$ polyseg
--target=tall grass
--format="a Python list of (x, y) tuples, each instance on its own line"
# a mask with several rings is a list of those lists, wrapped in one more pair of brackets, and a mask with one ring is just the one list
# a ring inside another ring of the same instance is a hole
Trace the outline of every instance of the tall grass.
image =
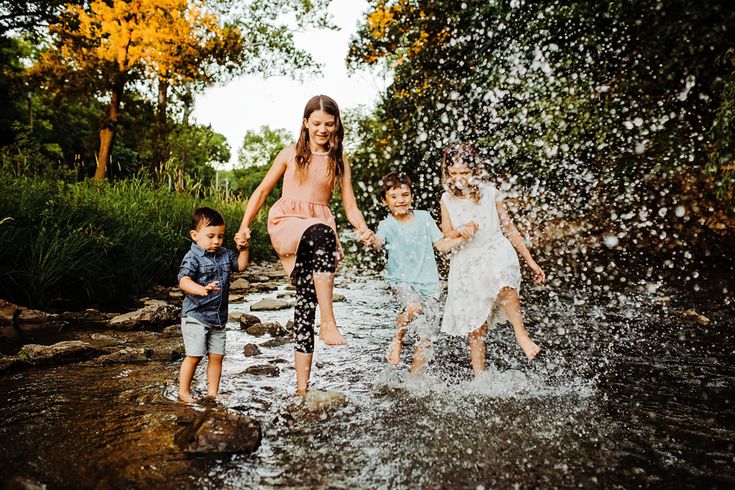
[[(174, 285), (179, 264), (191, 243), (188, 233), (192, 211), (198, 206), (207, 205), (219, 210), (225, 216), (228, 247), (234, 245), (233, 236), (239, 225), (244, 208), (244, 202), (222, 199), (215, 192), (200, 200), (156, 187), (143, 177), (114, 183), (95, 184), (89, 181), (74, 183), (5, 175), (0, 176), (0, 297), (32, 307), (81, 307), (94, 304), (109, 307), (125, 305), (155, 284)], [(253, 225), (252, 260), (258, 260), (274, 257), (265, 229), (265, 214), (261, 213)]]

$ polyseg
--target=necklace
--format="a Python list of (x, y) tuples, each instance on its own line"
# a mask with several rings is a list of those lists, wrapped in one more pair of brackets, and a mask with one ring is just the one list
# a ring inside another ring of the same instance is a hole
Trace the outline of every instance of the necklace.
[(327, 156), (329, 155), (329, 151), (321, 152), (310, 151), (313, 156)]

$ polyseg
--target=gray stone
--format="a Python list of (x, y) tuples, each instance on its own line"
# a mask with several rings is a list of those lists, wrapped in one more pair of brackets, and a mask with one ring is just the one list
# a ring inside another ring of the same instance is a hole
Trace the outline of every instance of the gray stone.
[(242, 329), (246, 329), (251, 326), (261, 323), (260, 318), (254, 315), (249, 314), (245, 313), (241, 313), (238, 320)]
[(284, 309), (292, 307), (287, 301), (275, 299), (263, 299), (250, 306), (250, 311), (271, 311)]
[(40, 324), (60, 321), (59, 315), (46, 313), (47, 312), (20, 307), (16, 319), (17, 324), (21, 325)]
[(341, 294), (336, 293), (334, 294), (333, 295), (333, 301), (334, 303), (347, 301), (345, 296)]
[(129, 347), (107, 355), (100, 356), (97, 361), (105, 364), (126, 363), (146, 362), (151, 360), (153, 353), (152, 349), (140, 347), (141, 348), (135, 348)]
[(274, 338), (260, 344), (264, 347), (269, 348), (277, 347), (291, 343), (294, 340), (290, 337), (282, 337), (278, 338)]
[(347, 396), (340, 392), (329, 390), (325, 391), (319, 390), (309, 390), (305, 398), (303, 406), (306, 410), (313, 411), (327, 411), (332, 410), (346, 406), (348, 402)]
[(257, 420), (242, 414), (213, 410), (207, 410), (199, 415), (191, 424), (177, 433), (174, 440), (184, 453), (210, 454), (251, 453), (259, 447), (262, 435), (260, 424)]
[(87, 310), (76, 312), (64, 312), (60, 314), (60, 319), (72, 324), (75, 326), (94, 327), (105, 327), (111, 319), (115, 317), (116, 313), (104, 313), (94, 309), (87, 309)]
[(181, 328), (180, 324), (176, 324), (164, 328), (161, 333), (162, 338), (169, 338), (179, 336), (181, 335)]
[(175, 321), (179, 315), (179, 308), (166, 304), (161, 306), (157, 305), (147, 306), (132, 312), (117, 316), (111, 319), (109, 323), (110, 327), (125, 330), (155, 326)]
[(245, 295), (239, 294), (229, 294), (228, 297), (228, 302), (231, 304), (236, 303), (240, 303), (245, 297)]
[(45, 364), (53, 364), (90, 359), (95, 357), (100, 353), (90, 343), (78, 341), (64, 341), (48, 346), (36, 344), (28, 344), (23, 347), (18, 355), (19, 359), (34, 365)]
[(252, 357), (261, 354), (261, 351), (257, 344), (251, 343), (249, 343), (244, 345), (243, 349), (243, 353), (245, 357)]
[(295, 296), (295, 291), (287, 290), (283, 290), (285, 291), (279, 291), (276, 293), (276, 297), (279, 298), (290, 298)]
[(250, 284), (247, 280), (243, 278), (239, 278), (234, 281), (230, 284), (230, 291), (240, 292), (244, 292), (250, 289)]
[(141, 301), (143, 302), (144, 306), (163, 306), (168, 304), (166, 301), (158, 299), (148, 298), (142, 298)]
[(258, 292), (265, 292), (277, 290), (279, 286), (278, 283), (272, 282), (266, 282), (262, 283), (255, 283), (251, 284), (251, 290)]
[(0, 300), (0, 325), (13, 325), (15, 321), (16, 314), (18, 313), (19, 307), (14, 304), (4, 300)]
[(246, 330), (248, 334), (256, 336), (261, 336), (267, 334), (273, 337), (278, 337), (288, 334), (287, 330), (282, 327), (279, 322), (265, 322), (250, 326)]
[(243, 374), (258, 376), (263, 376), (276, 377), (280, 375), (280, 370), (277, 366), (270, 364), (265, 364), (261, 365), (256, 365), (250, 366), (240, 373)]
[(185, 294), (181, 291), (177, 289), (173, 289), (168, 293), (168, 297), (174, 299), (183, 299), (184, 295)]

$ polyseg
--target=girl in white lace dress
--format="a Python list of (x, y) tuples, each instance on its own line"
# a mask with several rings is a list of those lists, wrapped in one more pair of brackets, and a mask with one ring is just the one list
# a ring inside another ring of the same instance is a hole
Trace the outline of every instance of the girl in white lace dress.
[(441, 331), (453, 335), (468, 335), (470, 355), (473, 371), (476, 376), (485, 369), (485, 337), (489, 325), (509, 320), (513, 326), (516, 340), (530, 361), (540, 353), (540, 347), (532, 341), (523, 324), (518, 292), (522, 278), (516, 249), (534, 273), (535, 282), (542, 283), (545, 279), (544, 272), (533, 259), (520, 234), (512, 222), (495, 187), (482, 180), (487, 174), (476, 150), (472, 145), (460, 144), (445, 151), (442, 161), (442, 180), (445, 190), (441, 199), (441, 228), (446, 237), (464, 237), (470, 241), (451, 255), (448, 279), (448, 291)]

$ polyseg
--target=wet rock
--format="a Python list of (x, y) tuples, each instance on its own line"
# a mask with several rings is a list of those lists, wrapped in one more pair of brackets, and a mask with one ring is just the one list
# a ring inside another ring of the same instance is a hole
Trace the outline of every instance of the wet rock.
[(250, 284), (247, 280), (243, 278), (239, 278), (234, 281), (230, 284), (230, 291), (240, 292), (244, 292), (250, 289)]
[(239, 294), (231, 294), (228, 297), (229, 304), (242, 302), (242, 301), (245, 297), (245, 295)]
[(296, 287), (294, 285), (290, 284), (286, 286), (285, 290), (290, 290), (295, 291), (296, 289)]
[(346, 406), (348, 402), (347, 396), (343, 393), (330, 390), (325, 391), (319, 390), (310, 390), (304, 399), (303, 408), (310, 411), (328, 411), (337, 409)]
[(710, 322), (709, 318), (705, 316), (700, 314), (694, 310), (687, 310), (683, 312), (683, 315), (687, 317), (692, 318), (698, 323), (703, 326), (707, 326)]
[(59, 315), (46, 313), (42, 311), (19, 307), (15, 320), (17, 331), (22, 335), (32, 336), (36, 334), (53, 333), (66, 323), (60, 319)]
[(276, 322), (266, 322), (260, 323), (250, 326), (246, 330), (249, 335), (260, 336), (267, 334), (273, 337), (280, 337), (285, 335), (289, 332), (282, 327), (280, 323)]
[(244, 374), (256, 376), (263, 376), (276, 377), (280, 375), (280, 370), (278, 367), (271, 364), (265, 364), (259, 365), (250, 366), (240, 373)]
[(176, 324), (164, 328), (161, 333), (162, 338), (169, 338), (181, 336), (181, 328), (180, 324)]
[(261, 344), (263, 347), (270, 348), (278, 347), (284, 345), (291, 343), (294, 340), (289, 336), (287, 337), (283, 337), (271, 339)]
[(4, 300), (0, 300), (0, 325), (13, 325), (15, 321), (16, 314), (18, 313), (19, 307), (14, 304)]
[(347, 301), (345, 296), (341, 294), (336, 293), (334, 294), (333, 295), (333, 301), (334, 303)]
[(278, 364), (289, 363), (290, 361), (280, 358), (276, 358), (268, 361), (270, 364)]
[(34, 365), (47, 364), (55, 364), (83, 360), (87, 360), (98, 356), (99, 351), (90, 344), (82, 341), (64, 341), (49, 346), (34, 344), (28, 344), (24, 346), (18, 354), (18, 358), (29, 363)]
[(75, 312), (64, 312), (60, 314), (60, 318), (65, 321), (71, 323), (76, 326), (91, 327), (105, 327), (111, 319), (115, 317), (116, 313), (107, 313), (94, 309), (87, 309), (87, 310)]
[(174, 439), (176, 443), (184, 453), (211, 454), (249, 453), (257, 449), (260, 445), (262, 434), (259, 422), (245, 415), (220, 411), (208, 410), (201, 414), (187, 427), (178, 432)]
[(250, 306), (250, 311), (270, 311), (279, 310), (283, 309), (290, 308), (290, 304), (287, 301), (275, 299), (263, 299)]
[(127, 363), (146, 362), (150, 360), (153, 354), (153, 350), (148, 348), (142, 348), (144, 347), (136, 348), (129, 347), (107, 355), (100, 356), (97, 361), (104, 364)]
[(251, 290), (258, 292), (265, 292), (277, 290), (279, 286), (278, 283), (272, 282), (265, 282), (261, 283), (255, 283), (251, 284)]
[(294, 323), (292, 320), (288, 320), (285, 326), (286, 329), (290, 332), (292, 332), (294, 328)]
[(47, 485), (25, 477), (20, 476), (16, 476), (5, 480), (2, 488), (5, 490), (47, 490)]
[(242, 329), (246, 329), (251, 326), (261, 323), (261, 319), (256, 316), (245, 313), (241, 313), (238, 320)]
[(166, 304), (162, 305), (155, 305), (147, 306), (132, 312), (117, 316), (111, 319), (109, 323), (110, 327), (125, 330), (129, 330), (137, 328), (142, 328), (154, 326), (175, 321), (179, 315), (179, 308)]
[(17, 342), (19, 339), (19, 333), (15, 327), (11, 325), (0, 325), (0, 343), (7, 342)]
[(13, 370), (19, 367), (25, 367), (27, 363), (15, 356), (2, 356), (0, 359), (0, 373)]
[(168, 293), (168, 297), (172, 299), (183, 299), (184, 296), (183, 292), (177, 289), (173, 289)]
[(291, 298), (295, 296), (295, 291), (287, 290), (283, 290), (285, 291), (280, 291), (276, 293), (276, 297), (279, 298)]
[(148, 298), (141, 298), (141, 300), (140, 300), (144, 306), (162, 306), (168, 304), (166, 301), (160, 299)]
[(261, 351), (257, 344), (249, 343), (243, 347), (243, 353), (245, 357), (252, 357), (261, 354)]

